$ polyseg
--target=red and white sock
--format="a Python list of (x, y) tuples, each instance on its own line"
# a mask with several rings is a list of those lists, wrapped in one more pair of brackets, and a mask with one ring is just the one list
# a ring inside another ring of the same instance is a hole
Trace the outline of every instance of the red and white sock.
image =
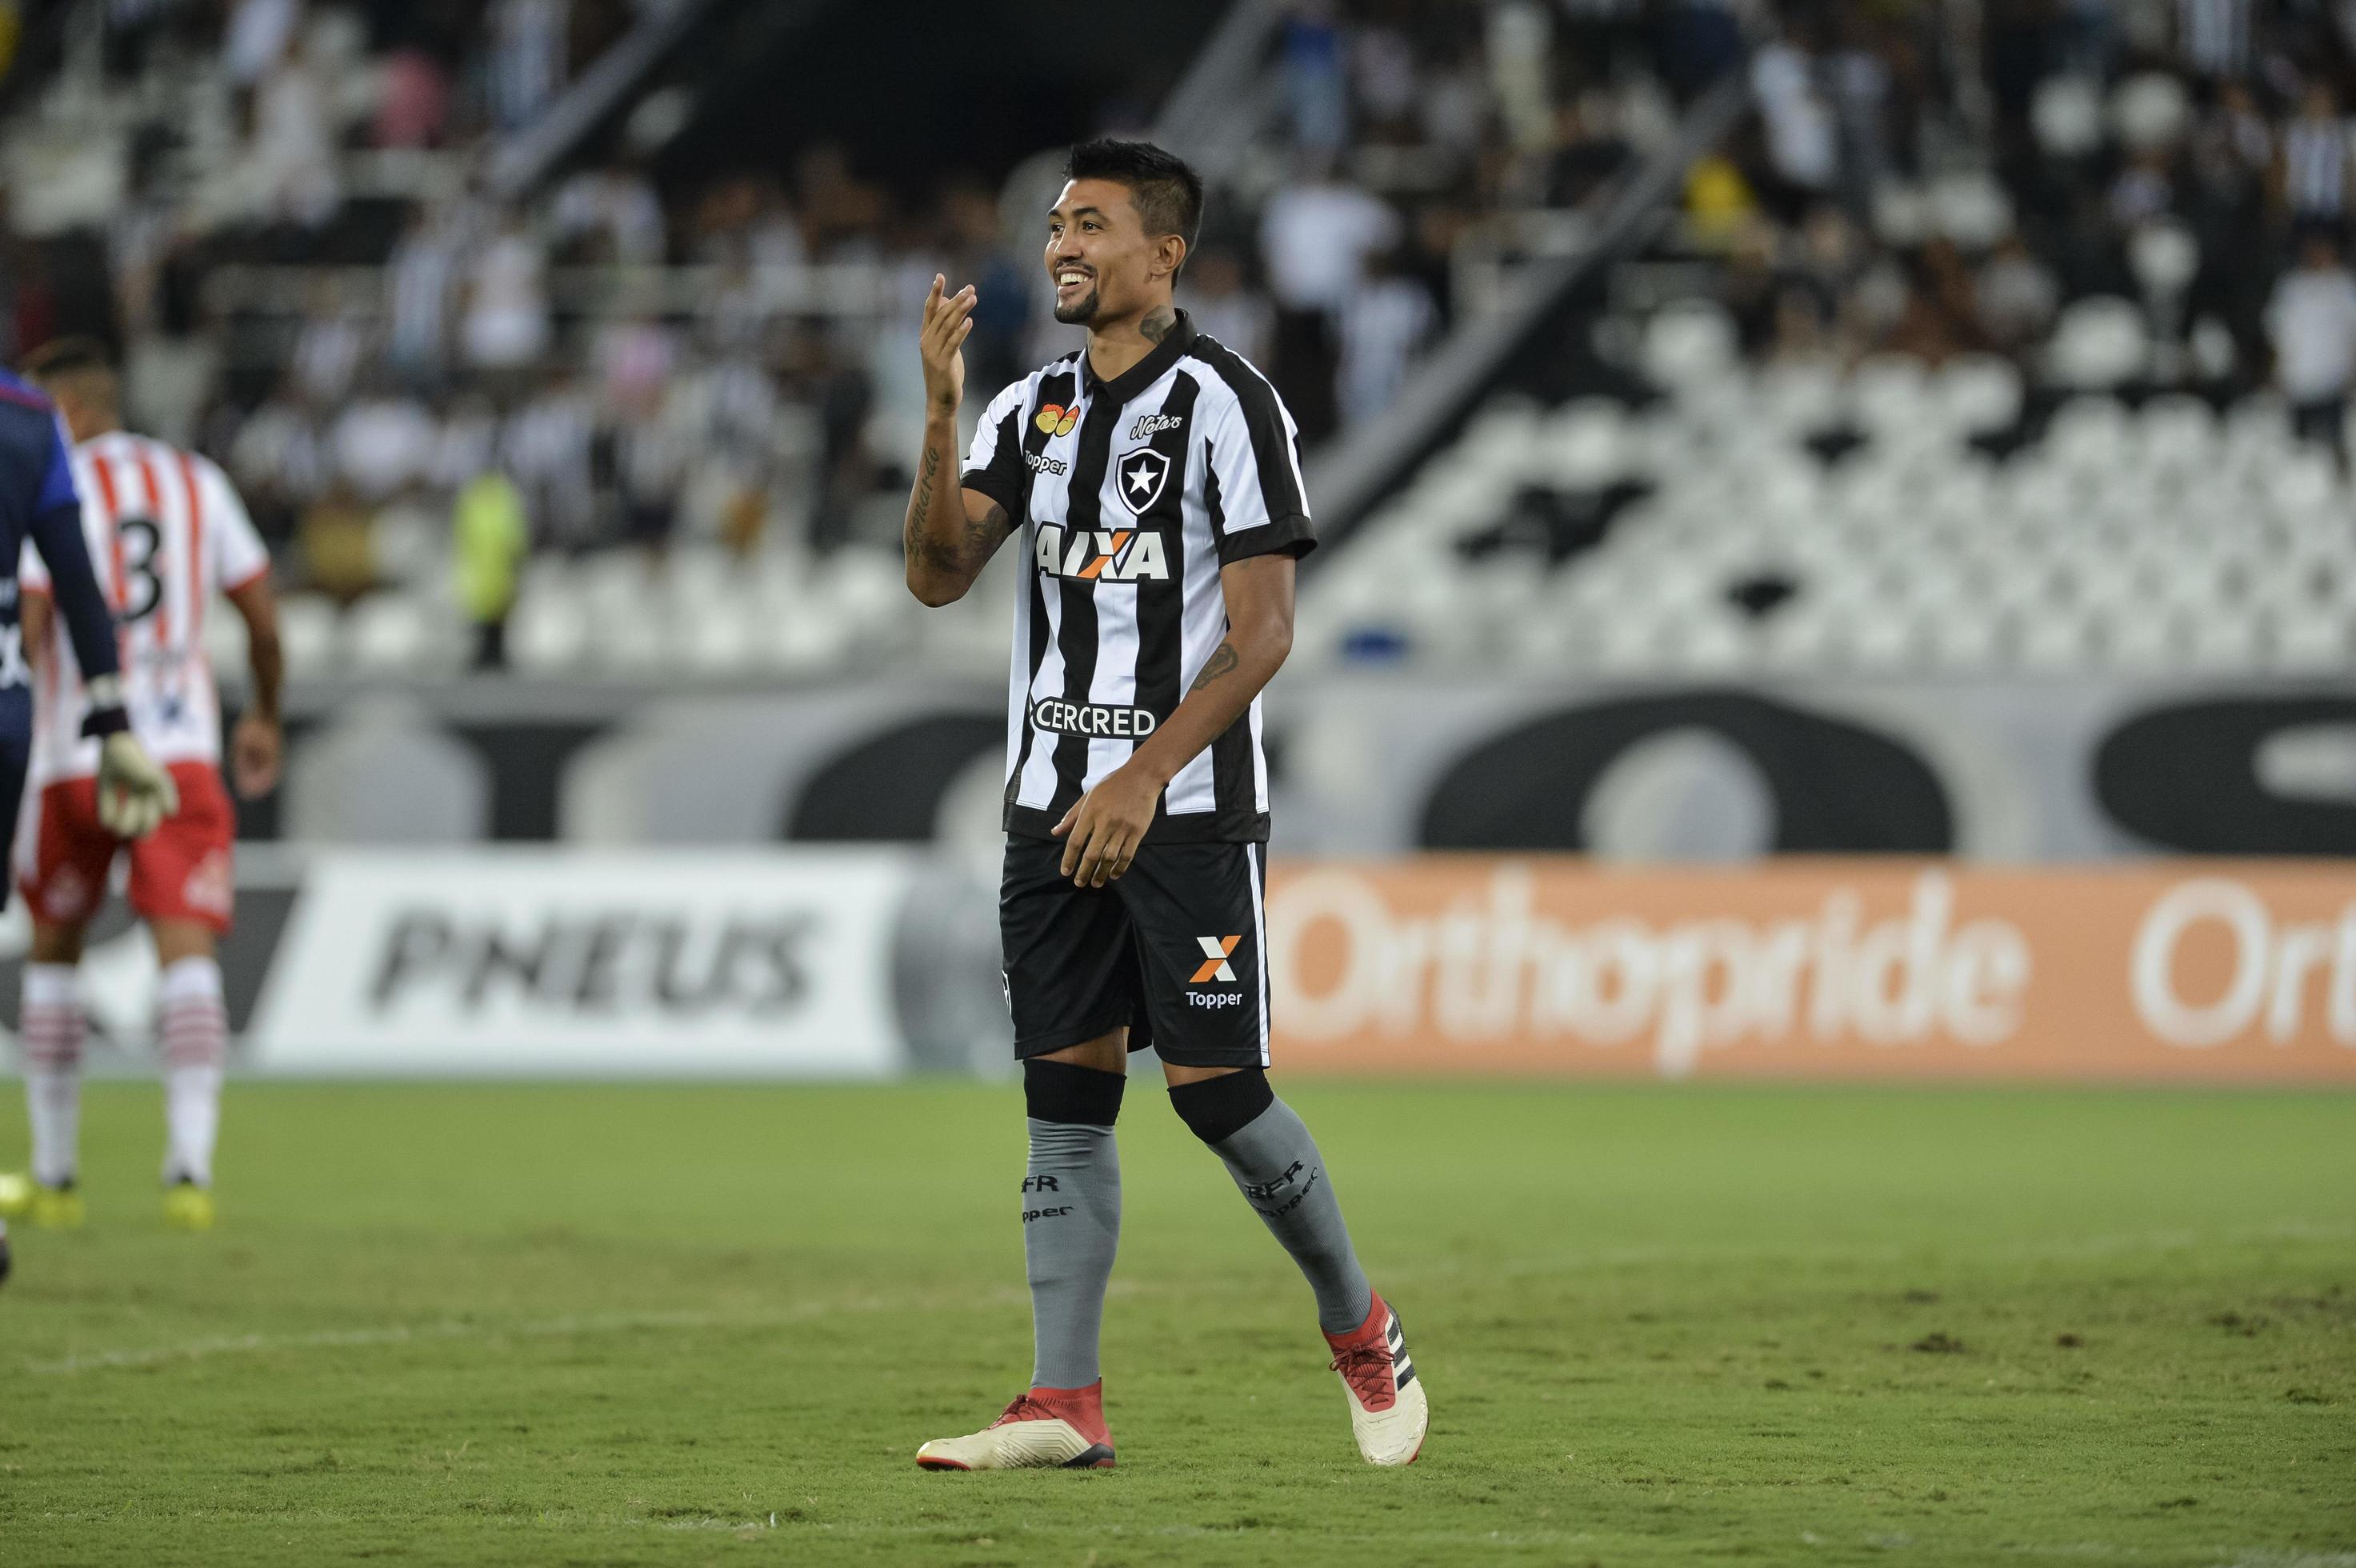
[(27, 962), (22, 972), (19, 1032), (26, 1059), (27, 1100), (32, 1143), (32, 1172), (36, 1180), (51, 1187), (73, 1181), (77, 1169), (80, 1079), (86, 1025), (80, 994), (78, 965)]
[(168, 1141), (163, 1177), (167, 1183), (186, 1179), (209, 1187), (220, 1118), (220, 1101), (227, 1049), (227, 1021), (220, 971), (214, 958), (191, 956), (173, 962), (164, 969), (159, 990)]

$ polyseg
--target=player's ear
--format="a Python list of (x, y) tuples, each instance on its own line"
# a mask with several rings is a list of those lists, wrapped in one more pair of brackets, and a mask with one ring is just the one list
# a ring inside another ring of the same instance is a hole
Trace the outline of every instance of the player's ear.
[(1162, 236), (1157, 242), (1154, 272), (1152, 275), (1175, 277), (1182, 266), (1187, 253), (1187, 242), (1182, 235), (1171, 234)]

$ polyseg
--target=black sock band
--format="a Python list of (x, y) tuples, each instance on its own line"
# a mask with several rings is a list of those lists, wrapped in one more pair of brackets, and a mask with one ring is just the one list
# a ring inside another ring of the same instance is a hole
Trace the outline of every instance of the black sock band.
[(1023, 1061), (1027, 1116), (1033, 1120), (1051, 1122), (1110, 1127), (1116, 1123), (1125, 1088), (1126, 1076), (1064, 1062), (1033, 1058)]
[(1207, 1144), (1218, 1145), (1259, 1117), (1275, 1101), (1274, 1092), (1261, 1069), (1252, 1068), (1173, 1087), (1168, 1090), (1173, 1109), (1198, 1138)]

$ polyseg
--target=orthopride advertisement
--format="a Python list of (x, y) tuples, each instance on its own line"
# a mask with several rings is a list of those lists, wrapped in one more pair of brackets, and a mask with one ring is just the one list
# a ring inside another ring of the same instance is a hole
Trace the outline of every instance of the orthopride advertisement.
[(1665, 1077), (1954, 1078), (2116, 1080), (2356, 1081), (2356, 873), (2314, 862), (2158, 862), (2135, 866), (1975, 870), (1942, 861), (1789, 860), (1734, 871), (1612, 870), (1572, 859), (1427, 856), (1391, 863), (1278, 865), (1266, 901), (1277, 1064), (1289, 1070), (1654, 1075)]

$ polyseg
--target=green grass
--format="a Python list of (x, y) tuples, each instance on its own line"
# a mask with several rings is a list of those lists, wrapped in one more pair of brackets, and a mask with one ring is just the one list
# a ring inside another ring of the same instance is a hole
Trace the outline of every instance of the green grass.
[[(16, 1232), (18, 1275), (0, 1295), (0, 1563), (1892, 1563), (2356, 1564), (2356, 1100), (2346, 1096), (1294, 1085), (1289, 1095), (1319, 1132), (1373, 1277), (1400, 1305), (1436, 1408), (1425, 1457), (1405, 1473), (1362, 1467), (1300, 1282), (1212, 1162), (1141, 1080), (1123, 1122), (1128, 1219), (1105, 1345), (1118, 1471), (931, 1476), (909, 1463), (917, 1441), (980, 1425), (1021, 1384), (1030, 1363), (1016, 1208), (1023, 1123), (1012, 1088), (235, 1087), (229, 1101), (221, 1230), (203, 1239), (166, 1233), (155, 1208), (155, 1090), (102, 1084), (90, 1095), (86, 1232)], [(0, 1157), (21, 1157), (11, 1106)]]

